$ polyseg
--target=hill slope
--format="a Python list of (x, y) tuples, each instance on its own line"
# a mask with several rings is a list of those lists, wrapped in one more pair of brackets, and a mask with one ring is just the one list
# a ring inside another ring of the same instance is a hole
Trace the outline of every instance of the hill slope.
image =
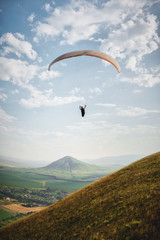
[(116, 172), (93, 183), (45, 209), (32, 215), (7, 226), (1, 229), (0, 232), (1, 239), (5, 240), (16, 239), (16, 240), (31, 239), (49, 239), (58, 240), (62, 239), (71, 240), (82, 239), (87, 240), (95, 239), (134, 240), (147, 239), (152, 240), (156, 240), (160, 239), (160, 229), (159, 225), (160, 219), (160, 192), (159, 188), (160, 184), (160, 153), (157, 153), (140, 160)]

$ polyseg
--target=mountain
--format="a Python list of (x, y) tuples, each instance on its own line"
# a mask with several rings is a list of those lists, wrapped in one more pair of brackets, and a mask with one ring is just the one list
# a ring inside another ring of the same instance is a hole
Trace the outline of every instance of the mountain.
[(44, 162), (36, 161), (30, 161), (16, 158), (8, 157), (0, 155), (0, 166), (12, 167), (25, 168), (25, 167), (28, 168), (35, 168), (39, 167), (44, 166)]
[(100, 166), (109, 167), (115, 167), (120, 168), (129, 164), (140, 159), (141, 158), (145, 156), (141, 155), (129, 154), (131, 155), (127, 155), (113, 156), (107, 157), (107, 156), (105, 157), (92, 160), (83, 160), (88, 163), (93, 164)]
[[(72, 172), (75, 171), (91, 171), (96, 169), (96, 171), (98, 167), (94, 165), (88, 164), (69, 156), (66, 156), (62, 158), (56, 161), (55, 161), (48, 165), (42, 168), (47, 170), (62, 171)], [(99, 169), (102, 169), (100, 166)]]
[(0, 155), (0, 166), (15, 167), (23, 167), (24, 166), (23, 163), (16, 161), (18, 160), (13, 158), (7, 157)]
[(58, 178), (68, 179), (72, 179), (83, 180), (87, 178), (91, 179), (92, 178), (95, 180), (100, 178), (110, 173), (111, 171), (110, 169), (95, 165), (86, 163), (76, 159), (70, 156), (66, 156), (44, 167), (35, 169), (34, 168), (34, 172), (39, 173), (55, 176)]
[(160, 218), (160, 203), (159, 199), (160, 173), (160, 152), (159, 152), (142, 159), (89, 185), (72, 194), (43, 210), (15, 222), (7, 226), (0, 229), (0, 235), (2, 240), (10, 240), (12, 239), (21, 240), (25, 239), (30, 240), (46, 239), (67, 240), (74, 240), (78, 239), (89, 240), (97, 239), (136, 240), (156, 240), (160, 239), (160, 230), (159, 226)]

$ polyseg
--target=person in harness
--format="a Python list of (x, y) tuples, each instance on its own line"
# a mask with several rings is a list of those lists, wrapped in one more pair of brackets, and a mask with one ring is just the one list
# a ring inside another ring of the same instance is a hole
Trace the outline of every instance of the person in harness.
[(79, 109), (81, 110), (81, 114), (83, 118), (85, 114), (85, 112), (86, 104), (83, 108), (83, 106), (79, 106)]

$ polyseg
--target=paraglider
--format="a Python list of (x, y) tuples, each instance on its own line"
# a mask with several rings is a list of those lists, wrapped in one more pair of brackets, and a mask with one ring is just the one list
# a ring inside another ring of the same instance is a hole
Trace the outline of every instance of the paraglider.
[(81, 114), (83, 118), (85, 114), (85, 112), (86, 104), (83, 108), (83, 106), (79, 106), (79, 109), (81, 110)]
[(114, 58), (109, 55), (102, 52), (90, 50), (82, 50), (78, 51), (75, 51), (64, 54), (58, 57), (51, 62), (48, 67), (48, 71), (50, 71), (51, 66), (55, 63), (64, 59), (75, 57), (82, 56), (91, 56), (99, 58), (106, 61), (110, 63), (116, 68), (119, 73), (120, 71), (120, 67), (118, 63)]
[[(48, 71), (50, 71), (52, 65), (57, 62), (65, 59), (74, 57), (83, 56), (90, 56), (99, 58), (110, 63), (116, 68), (119, 73), (120, 71), (120, 67), (118, 63), (114, 58), (107, 54), (102, 52), (90, 50), (81, 50), (79, 51), (75, 51), (64, 54), (56, 58), (50, 63), (48, 67)], [(83, 108), (83, 106), (79, 106), (79, 109), (80, 107), (82, 117), (84, 117), (85, 113), (86, 104)]]

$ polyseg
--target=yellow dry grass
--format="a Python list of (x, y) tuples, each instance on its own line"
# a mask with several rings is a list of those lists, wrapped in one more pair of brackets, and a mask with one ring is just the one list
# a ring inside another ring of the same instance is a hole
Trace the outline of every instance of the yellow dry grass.
[(20, 204), (10, 204), (8, 205), (0, 205), (3, 207), (12, 211), (18, 212), (19, 213), (23, 213), (25, 214), (29, 212), (36, 212), (41, 210), (45, 208), (46, 207), (25, 207)]

